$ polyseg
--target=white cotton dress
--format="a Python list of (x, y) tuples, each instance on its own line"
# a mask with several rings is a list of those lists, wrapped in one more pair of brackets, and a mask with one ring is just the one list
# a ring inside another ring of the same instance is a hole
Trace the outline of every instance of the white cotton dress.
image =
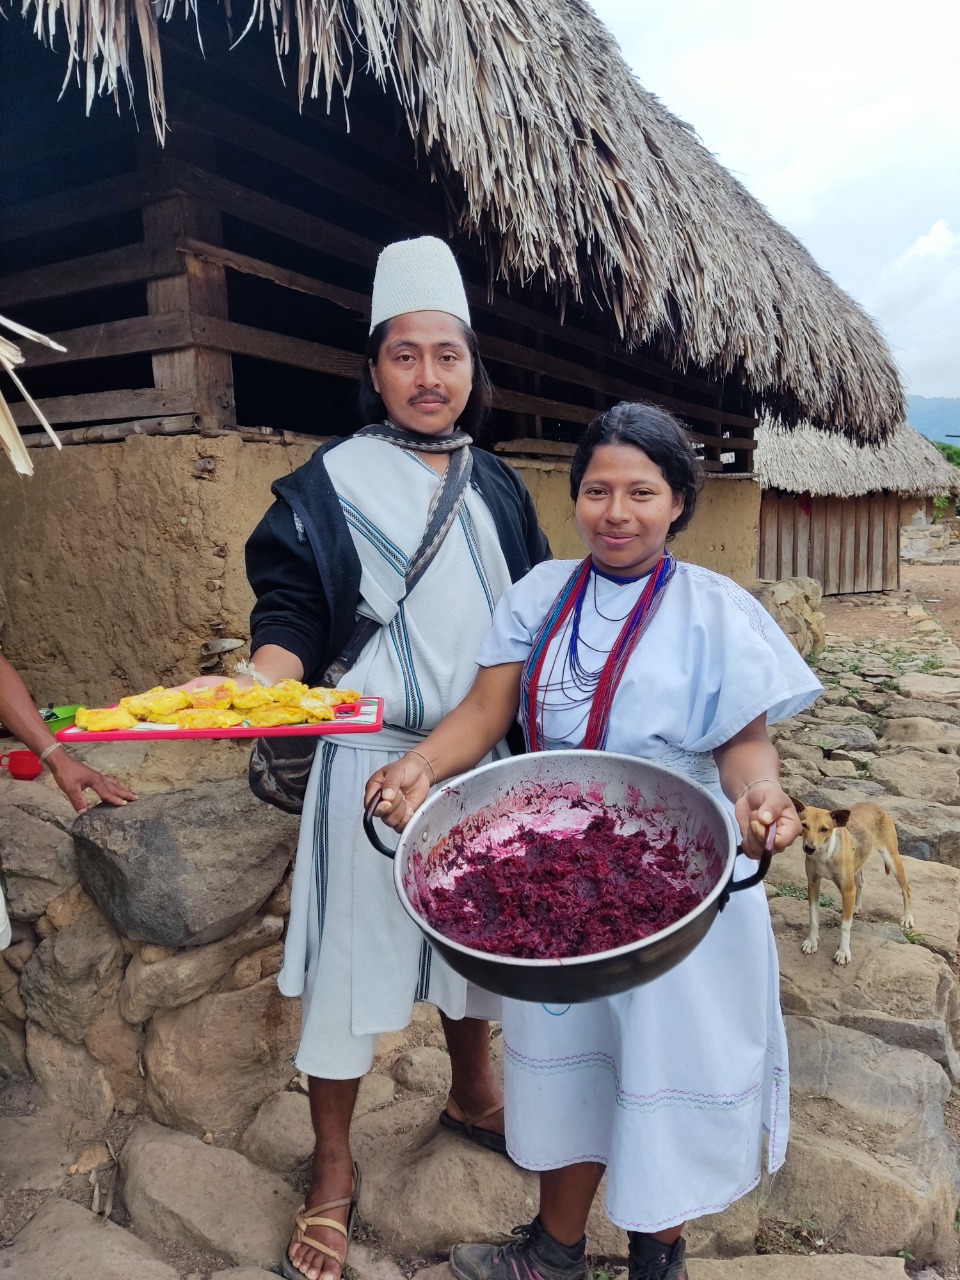
[[(378, 1034), (405, 1028), (416, 1000), (430, 1000), (451, 1017), (499, 1017), (499, 999), (468, 985), (435, 954), (401, 908), (393, 884), (393, 863), (374, 849), (361, 829), (363, 787), (368, 777), (415, 746), (468, 692), (476, 673), (475, 653), (489, 626), (495, 603), (511, 583), (492, 516), (480, 495), (468, 486), (462, 511), (421, 580), (403, 603), (405, 569), (419, 542), (440, 476), (412, 454), (377, 440), (345, 441), (325, 461), (361, 562), (361, 611), (384, 623), (339, 686), (385, 697), (384, 728), (379, 734), (327, 736), (318, 746), (306, 793), (292, 887), (291, 909), (279, 988), (286, 995), (303, 995), (301, 1038), (295, 1060), (298, 1069), (321, 1079), (353, 1079), (371, 1069)], [(384, 843), (396, 844), (395, 834), (377, 824)]]
[[(617, 996), (565, 1007), (504, 1000), (506, 1130), (509, 1153), (520, 1166), (543, 1171), (590, 1160), (606, 1164), (606, 1210), (612, 1221), (629, 1230), (655, 1232), (722, 1209), (749, 1191), (760, 1178), (763, 1134), (768, 1135), (768, 1167), (774, 1171), (783, 1161), (789, 1124), (787, 1047), (779, 1003), (777, 956), (762, 884), (734, 895), (691, 956), (659, 979)], [(658, 611), (634, 651), (614, 698), (606, 749), (655, 761), (688, 775), (723, 798), (711, 752), (764, 712), (769, 723), (794, 715), (815, 700), (822, 688), (771, 617), (734, 582), (697, 566), (679, 563)], [(538, 566), (506, 592), (496, 610), (493, 629), (477, 655), (481, 667), (521, 661), (575, 563), (554, 561)], [(587, 668), (598, 668), (648, 579), (627, 583), (593, 575), (584, 599), (578, 658)], [(586, 709), (574, 707), (555, 689), (547, 694), (542, 723), (548, 749), (580, 746)], [(566, 677), (567, 632), (549, 649), (543, 672)], [(734, 875), (744, 879), (757, 865), (741, 855)]]

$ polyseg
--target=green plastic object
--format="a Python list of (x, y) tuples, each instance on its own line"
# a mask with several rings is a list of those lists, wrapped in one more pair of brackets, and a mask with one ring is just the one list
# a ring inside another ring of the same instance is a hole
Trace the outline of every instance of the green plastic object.
[(49, 706), (40, 710), (40, 714), (47, 728), (53, 733), (57, 732), (74, 724), (75, 716), (80, 704), (70, 704), (72, 705)]

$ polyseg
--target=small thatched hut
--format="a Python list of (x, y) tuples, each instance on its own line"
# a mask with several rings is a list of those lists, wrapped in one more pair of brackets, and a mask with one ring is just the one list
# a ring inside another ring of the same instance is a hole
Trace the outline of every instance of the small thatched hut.
[[(612, 39), (583, 0), (443, 0), (253, 0), (237, 26), (237, 7), (130, 0), (22, 0), (25, 20), (0, 22), (0, 312), (54, 337), (68, 350), (31, 353), (26, 385), (70, 449), (38, 457), (28, 514), (19, 487), (0, 474), (0, 505), (13, 536), (0, 547), (0, 573), (17, 626), (16, 655), (24, 665), (74, 671), (83, 611), (65, 635), (60, 603), (82, 595), (90, 545), (100, 550), (99, 632), (140, 653), (147, 680), (195, 665), (198, 641), (243, 633), (248, 603), (238, 557), (244, 535), (268, 501), (269, 480), (304, 458), (317, 436), (354, 430), (353, 384), (362, 359), (373, 265), (384, 242), (430, 232), (450, 239), (464, 270), (480, 344), (497, 390), (491, 442), (525, 442), (525, 472), (558, 546), (567, 504), (558, 456), (529, 460), (541, 441), (572, 442), (596, 411), (624, 397), (653, 399), (683, 416), (714, 480), (697, 527), (705, 561), (738, 577), (753, 576), (758, 504), (749, 475), (760, 414), (878, 442), (903, 415), (902, 389), (886, 344), (866, 316), (675, 117), (637, 83)], [(36, 515), (78, 495), (55, 562)], [(12, 403), (14, 419), (41, 446), (30, 406)], [(150, 573), (129, 577), (132, 549), (157, 556)], [(151, 581), (150, 599), (129, 600), (139, 581)], [(161, 667), (158, 636), (173, 650)], [(115, 92), (117, 111), (96, 96)]]
[(895, 589), (899, 586), (900, 530), (920, 511), (929, 511), (934, 496), (960, 496), (960, 470), (948, 463), (932, 443), (903, 422), (891, 433), (882, 448), (863, 447), (803, 425), (791, 431), (766, 423), (757, 432), (755, 479), (761, 491), (758, 577), (774, 579), (806, 574), (822, 582), (824, 594), (843, 594)]

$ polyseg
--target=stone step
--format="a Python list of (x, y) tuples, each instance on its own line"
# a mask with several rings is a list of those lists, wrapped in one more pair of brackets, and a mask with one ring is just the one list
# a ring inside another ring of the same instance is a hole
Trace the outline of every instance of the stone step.
[(72, 1202), (51, 1197), (34, 1215), (0, 1254), (0, 1276), (7, 1280), (20, 1280), (62, 1277), (73, 1280), (178, 1280), (178, 1272), (158, 1258), (150, 1246), (130, 1232)]

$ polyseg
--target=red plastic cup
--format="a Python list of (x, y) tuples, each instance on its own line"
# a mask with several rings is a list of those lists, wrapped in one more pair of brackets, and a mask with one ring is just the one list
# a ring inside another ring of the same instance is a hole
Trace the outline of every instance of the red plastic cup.
[(28, 750), (16, 750), (0, 756), (0, 767), (6, 768), (12, 777), (19, 780), (34, 780), (42, 773), (43, 765), (38, 755)]

